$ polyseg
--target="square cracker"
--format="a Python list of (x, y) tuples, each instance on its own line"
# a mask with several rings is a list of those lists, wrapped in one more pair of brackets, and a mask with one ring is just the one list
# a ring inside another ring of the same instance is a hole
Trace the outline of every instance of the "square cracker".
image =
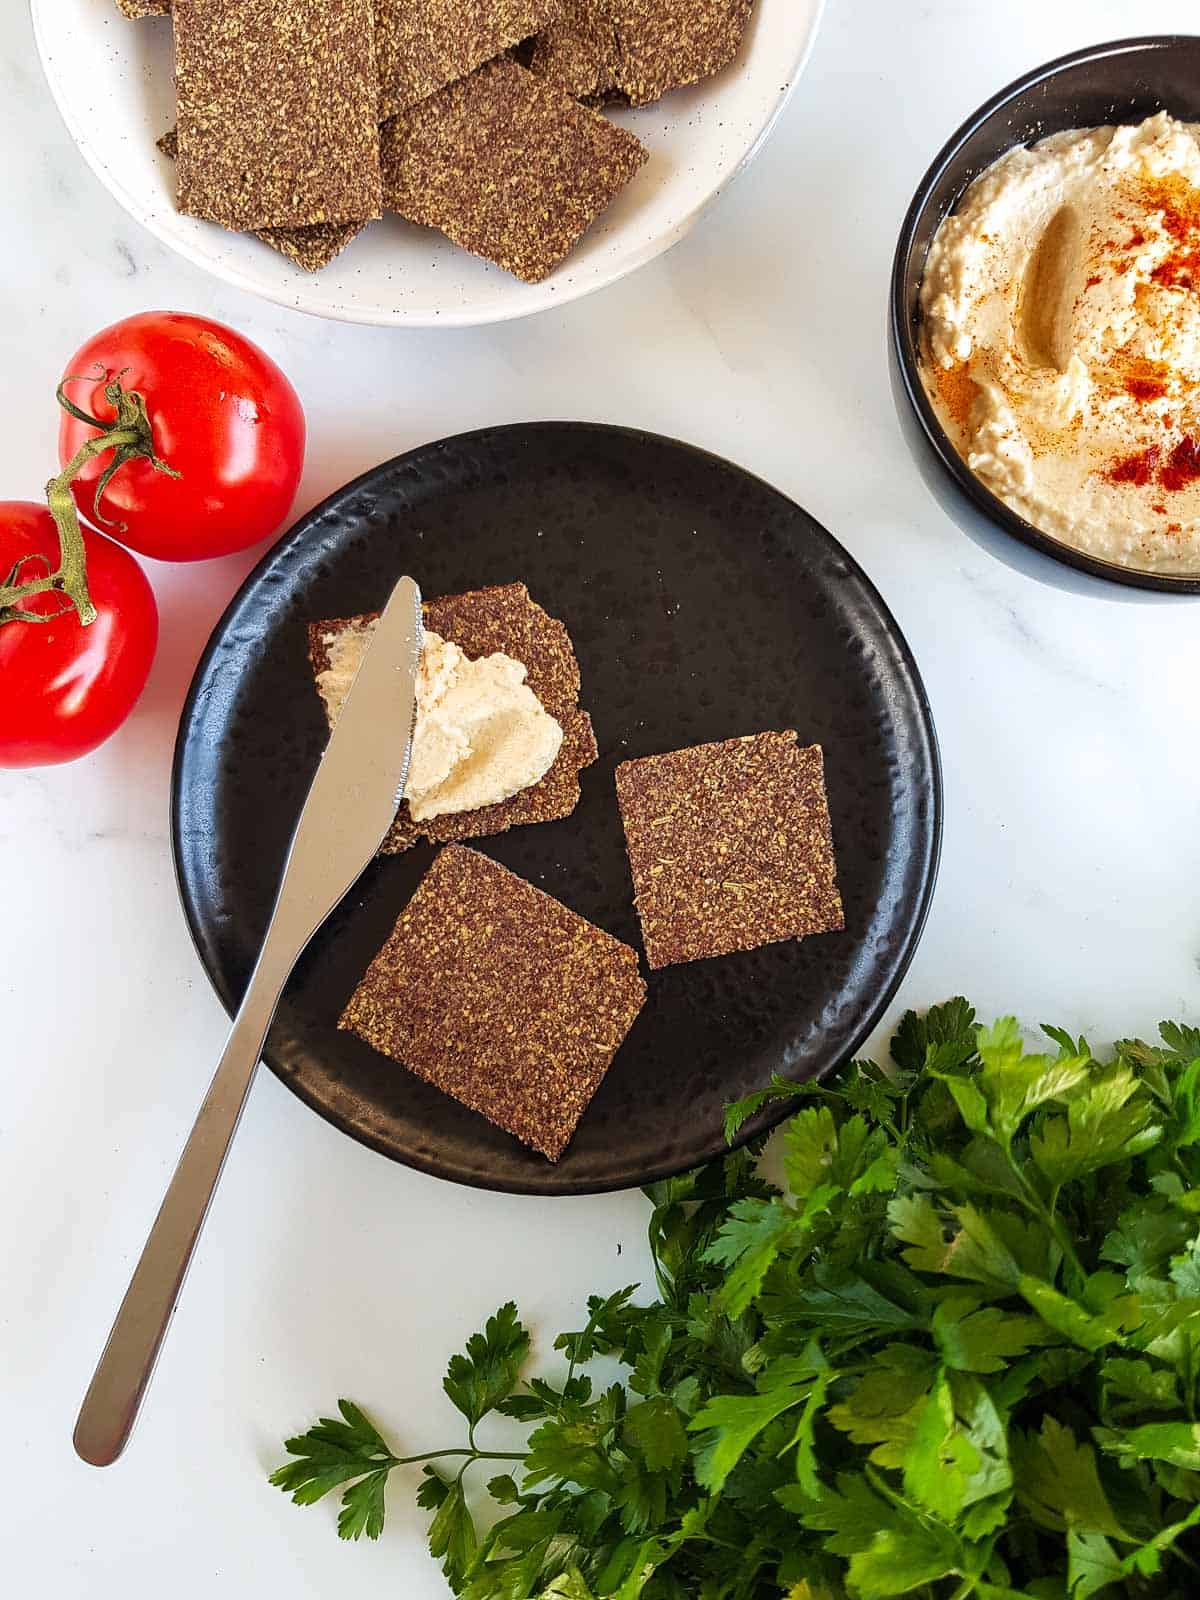
[(669, 92), (714, 75), (735, 59), (755, 0), (568, 0), (559, 21), (552, 23), (535, 46), (532, 68), (574, 93), (586, 96), (620, 91), (634, 106), (649, 104)]
[(376, 0), (376, 44), (380, 89), (380, 119), (404, 111), (536, 33), (557, 14), (562, 0)]
[(604, 99), (618, 90), (620, 51), (615, 20), (603, 0), (564, 0), (558, 14), (534, 39), (530, 65), (532, 72), (557, 84), (575, 98), (588, 100)]
[[(423, 838), (440, 843), (495, 834), (516, 826), (560, 819), (573, 812), (580, 798), (579, 771), (596, 760), (598, 754), (590, 719), (579, 707), (580, 672), (566, 627), (532, 600), (523, 582), (482, 589), (425, 602), (423, 609), (425, 626), (456, 644), (472, 659), (500, 651), (522, 662), (527, 671), (527, 682), (551, 716), (562, 725), (564, 738), (555, 762), (538, 783), (494, 806), (413, 822), (404, 803), (383, 847), (384, 854), (402, 853)], [(315, 677), (328, 668), (330, 638), (349, 629), (365, 632), (372, 628), (378, 613), (308, 624), (308, 654)], [(323, 697), (326, 717), (332, 727), (340, 706)]]
[(675, 89), (696, 83), (717, 73), (732, 62), (737, 53), (755, 0), (613, 0), (613, 8), (622, 50), (618, 85), (634, 106), (649, 104)]
[(384, 205), (411, 221), (438, 228), (459, 246), (496, 263), (528, 282), (539, 282), (556, 267), (647, 158), (646, 148), (633, 136), (509, 59), (493, 62), (383, 125)]
[(843, 928), (845, 919), (835, 877), (835, 862), (820, 746), (798, 747), (795, 731), (764, 733), (625, 762), (616, 769), (616, 784), (646, 952), (652, 969)]
[[(366, 223), (321, 224), (291, 229), (257, 229), (255, 236), (290, 259), (305, 271), (315, 272), (327, 266), (362, 230)], [(176, 130), (172, 129), (157, 140), (157, 147), (171, 160), (177, 160), (178, 142)]]
[(636, 952), (492, 860), (463, 846), (451, 845), (439, 854), (345, 1008), (339, 1025), (555, 1162), (559, 1158), (647, 997)]
[(378, 99), (372, 0), (174, 0), (178, 134), (179, 202), (181, 211), (236, 229), (254, 230), (364, 221), (380, 214)]

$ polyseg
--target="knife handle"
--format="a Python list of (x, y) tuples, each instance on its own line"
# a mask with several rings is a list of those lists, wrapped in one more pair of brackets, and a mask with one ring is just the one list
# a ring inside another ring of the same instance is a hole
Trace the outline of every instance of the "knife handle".
[(296, 956), (294, 950), (286, 962), (272, 953), (269, 937), (234, 1021), (223, 1054), (152, 1227), (83, 1402), (73, 1435), (74, 1449), (83, 1460), (95, 1466), (109, 1465), (120, 1455), (130, 1435), (176, 1303), (253, 1078), (272, 1017)]
[[(302, 950), (375, 856), (394, 821), (406, 782), (416, 717), (416, 686), (422, 639), (421, 595), (415, 581), (403, 576), (393, 588), (312, 781), (292, 837), (274, 907), (258, 959), (219, 1064), (158, 1213), (82, 1405), (73, 1436), (77, 1454), (88, 1463), (103, 1467), (117, 1458), (129, 1438), (229, 1148), (283, 988)], [(395, 725), (401, 735), (392, 741), (379, 733)]]

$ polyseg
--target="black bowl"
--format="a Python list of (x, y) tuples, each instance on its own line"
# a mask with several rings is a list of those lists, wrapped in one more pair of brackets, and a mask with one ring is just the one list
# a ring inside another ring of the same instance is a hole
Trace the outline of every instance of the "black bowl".
[(890, 359), (893, 387), (902, 428), (928, 484), (957, 523), (988, 550), (1024, 572), (1061, 587), (1099, 593), (1096, 577), (1133, 590), (1200, 594), (1200, 576), (1177, 577), (1138, 571), (1085, 554), (1032, 526), (983, 485), (963, 461), (939, 421), (925, 391), (919, 370), (920, 286), (930, 243), (939, 225), (972, 181), (1009, 149), (1069, 129), (1138, 122), (1164, 108), (1184, 120), (1200, 121), (1200, 36), (1160, 35), (1093, 46), (1039, 67), (1000, 92), (962, 125), (940, 152), (921, 181), (902, 227), (893, 267), (890, 298)]

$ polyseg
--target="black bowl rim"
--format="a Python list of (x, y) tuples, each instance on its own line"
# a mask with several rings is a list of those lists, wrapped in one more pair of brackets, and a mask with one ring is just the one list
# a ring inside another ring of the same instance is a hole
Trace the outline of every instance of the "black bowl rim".
[(903, 222), (893, 262), (889, 299), (891, 340), (905, 394), (938, 461), (966, 496), (1005, 532), (1056, 561), (1113, 583), (1162, 593), (1200, 594), (1200, 577), (1182, 577), (1139, 571), (1077, 551), (1041, 530), (1015, 512), (972, 473), (943, 428), (929, 400), (919, 370), (919, 356), (905, 292), (905, 283), (917, 229), (933, 189), (968, 138), (1015, 98), (1069, 68), (1091, 61), (1170, 49), (1185, 44), (1200, 46), (1200, 35), (1174, 33), (1139, 36), (1081, 48), (1033, 69), (1003, 88), (964, 121), (938, 153), (920, 181)]
[[(846, 1061), (857, 1055), (886, 1014), (909, 971), (928, 924), (938, 882), (944, 842), (945, 790), (941, 748), (930, 698), (913, 649), (880, 590), (851, 551), (786, 492), (742, 464), (684, 440), (639, 427), (577, 419), (541, 419), (489, 425), (421, 443), (358, 474), (300, 515), (267, 547), (223, 609), (198, 660), (181, 710), (173, 752), (169, 802), (169, 836), (173, 875), (185, 923), (199, 962), (221, 1005), (232, 1019), (240, 1001), (211, 971), (202, 947), (200, 922), (184, 876), (181, 845), (182, 776), (186, 741), (204, 679), (228, 622), (284, 546), (399, 465), (447, 445), (503, 435), (517, 435), (529, 428), (597, 432), (671, 444), (695, 457), (741, 473), (775, 497), (800, 510), (830, 544), (869, 593), (890, 630), (912, 682), (929, 751), (932, 802), (925, 876), (909, 935), (892, 978), (869, 1015), (863, 1017)], [(466, 1181), (436, 1165), (402, 1156), (317, 1101), (276, 1065), (267, 1040), (259, 1059), (292, 1094), (334, 1128), (370, 1150), (426, 1176), (462, 1184)], [(628, 1183), (606, 1182), (552, 1192), (519, 1182), (480, 1180), (465, 1185), (481, 1191), (533, 1196), (546, 1199), (624, 1191)], [(768, 1132), (794, 1113), (792, 1104), (785, 1100), (769, 1104), (748, 1119), (728, 1148), (735, 1149)], [(682, 1169), (668, 1162), (640, 1179), (642, 1186), (678, 1175)], [(839, 1065), (835, 1062), (811, 1080), (818, 1081)]]

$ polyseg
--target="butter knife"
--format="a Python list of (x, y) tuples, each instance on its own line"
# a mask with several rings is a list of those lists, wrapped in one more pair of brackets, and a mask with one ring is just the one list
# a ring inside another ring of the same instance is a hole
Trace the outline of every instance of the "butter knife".
[(115, 1461), (129, 1438), (255, 1073), (267, 1032), (286, 982), (303, 949), (373, 859), (392, 824), (403, 796), (411, 754), (422, 633), (420, 592), (413, 579), (403, 578), (395, 587), (370, 642), (320, 762), (291, 841), (275, 905), (260, 952), (222, 1056), (133, 1275), (79, 1413), (72, 1440), (80, 1458), (99, 1467)]

